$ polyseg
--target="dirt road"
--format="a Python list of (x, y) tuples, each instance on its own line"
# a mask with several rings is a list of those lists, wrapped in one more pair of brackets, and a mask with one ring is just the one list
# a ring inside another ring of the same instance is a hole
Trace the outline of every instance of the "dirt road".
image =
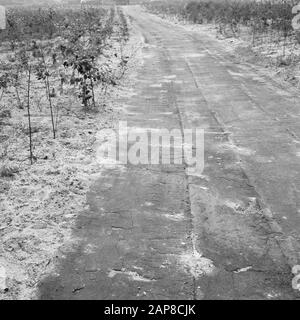
[(300, 115), (299, 100), (293, 93), (283, 89), (252, 66), (235, 63), (219, 42), (205, 33), (193, 33), (142, 11), (137, 5), (123, 9), (146, 42), (142, 52), (143, 64), (135, 75), (134, 94), (120, 101), (124, 106), (124, 120), (128, 121), (128, 125), (142, 128), (205, 128), (205, 169), (201, 176), (188, 176), (185, 165), (117, 166), (106, 170), (87, 195), (89, 209), (79, 217), (74, 235), (82, 240), (77, 250), (66, 254), (56, 275), (47, 278), (40, 288), (40, 299), (294, 299), (300, 296), (292, 287), (292, 266), (299, 264), (300, 194)]

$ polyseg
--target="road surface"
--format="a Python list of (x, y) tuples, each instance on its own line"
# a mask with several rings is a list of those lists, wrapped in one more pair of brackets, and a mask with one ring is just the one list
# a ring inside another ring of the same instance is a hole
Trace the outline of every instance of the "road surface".
[(205, 168), (201, 176), (188, 175), (186, 165), (131, 165), (108, 168), (86, 196), (90, 208), (78, 218), (74, 236), (82, 240), (76, 251), (67, 254), (60, 264), (57, 275), (49, 276), (40, 286), (40, 299), (296, 299), (300, 296), (292, 287), (292, 267), (299, 263), (300, 195), (300, 115), (299, 100), (293, 93), (282, 88), (251, 65), (237, 63), (214, 38), (204, 33), (191, 32), (145, 12), (138, 6), (129, 6), (124, 8), (134, 27), (144, 39), (143, 64), (135, 74), (134, 94), (120, 101), (124, 106), (124, 119), (130, 125), (140, 129), (153, 128), (180, 129), (205, 128)]

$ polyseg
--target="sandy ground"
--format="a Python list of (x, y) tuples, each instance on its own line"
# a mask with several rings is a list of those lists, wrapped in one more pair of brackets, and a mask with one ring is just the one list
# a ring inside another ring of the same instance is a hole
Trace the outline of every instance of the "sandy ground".
[[(40, 88), (36, 87), (33, 96), (32, 118), (34, 133), (33, 138), (35, 163), (29, 166), (29, 139), (27, 125), (26, 109), (17, 109), (15, 92), (6, 92), (1, 102), (2, 110), (7, 110), (7, 104), (14, 106), (7, 115), (3, 114), (0, 136), (1, 150), (0, 205), (1, 209), (0, 220), (0, 280), (1, 284), (0, 299), (34, 299), (39, 281), (50, 272), (54, 272), (57, 259), (61, 258), (76, 243), (76, 239), (71, 237), (72, 228), (78, 214), (85, 209), (86, 195), (90, 185), (101, 173), (102, 165), (97, 162), (95, 147), (97, 133), (102, 129), (114, 127), (119, 112), (114, 101), (122, 92), (126, 79), (126, 75), (120, 80), (116, 86), (110, 86), (105, 97), (101, 88), (96, 90), (98, 105), (97, 111), (84, 112), (79, 102), (67, 89), (55, 99), (55, 103), (60, 106), (58, 121), (57, 140), (52, 140), (51, 135), (51, 124), (47, 102), (43, 96), (38, 94)], [(129, 41), (121, 48), (116, 37), (111, 40), (112, 47), (106, 52), (108, 58), (106, 62), (117, 75), (123, 71), (118, 64), (120, 60), (111, 58), (114, 54), (133, 57), (136, 51), (136, 44), (135, 39)]]

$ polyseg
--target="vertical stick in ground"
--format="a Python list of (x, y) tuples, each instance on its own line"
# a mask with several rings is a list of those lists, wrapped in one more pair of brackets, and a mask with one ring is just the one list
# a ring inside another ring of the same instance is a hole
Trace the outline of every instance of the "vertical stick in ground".
[(31, 121), (30, 104), (30, 100), (31, 82), (31, 66), (28, 66), (28, 76), (27, 95), (27, 109), (28, 119), (29, 137), (29, 146), (30, 156), (30, 160), (31, 166), (33, 163), (33, 156), (32, 133)]
[(47, 75), (45, 81), (46, 86), (46, 90), (48, 97), (49, 104), (51, 117), (52, 128), (53, 134), (53, 138), (56, 139), (56, 133), (54, 119), (53, 108), (51, 96), (50, 89), (49, 79)]

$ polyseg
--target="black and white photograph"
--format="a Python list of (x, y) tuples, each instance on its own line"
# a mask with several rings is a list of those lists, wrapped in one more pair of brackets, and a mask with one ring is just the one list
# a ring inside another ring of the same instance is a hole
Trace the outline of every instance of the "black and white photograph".
[(97, 315), (133, 318), (162, 316), (168, 320), (177, 316), (201, 319), (201, 302), (222, 300), (300, 300), (300, 0), (0, 0), (0, 302), (19, 301), (97, 300), (106, 302)]

